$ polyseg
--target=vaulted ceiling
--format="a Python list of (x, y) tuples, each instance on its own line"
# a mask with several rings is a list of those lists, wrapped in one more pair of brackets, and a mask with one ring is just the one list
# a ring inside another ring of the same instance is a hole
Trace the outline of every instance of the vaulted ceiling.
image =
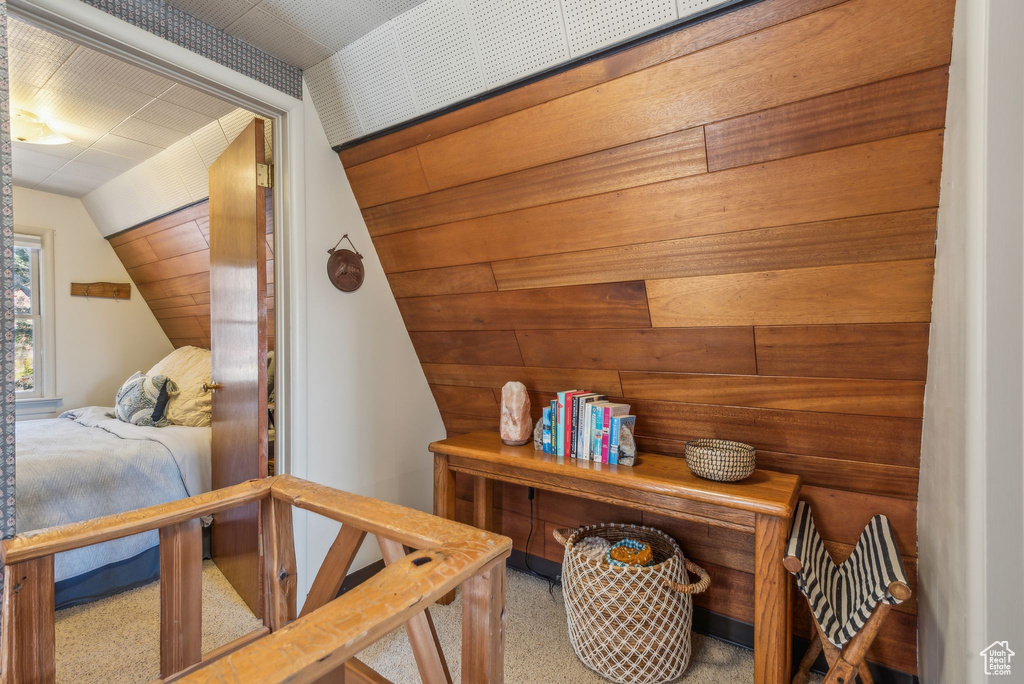
[(304, 77), (331, 144), (337, 145), (446, 107), (637, 36), (732, 3), (739, 0), (218, 0), (168, 0), (170, 4), (304, 71)]
[(55, 130), (72, 141), (58, 146), (13, 142), (13, 178), (16, 185), (77, 197), (81, 197), (201, 131), (207, 147), (216, 147), (216, 140), (228, 141), (217, 122), (235, 112), (235, 106), (12, 18), (9, 22), (10, 91), (12, 109), (27, 110), (41, 117)]
[(239, 38), (291, 65), (305, 69), (321, 62), (365, 34), (422, 2), (420, 0), (167, 0), (170, 4), (213, 26)]

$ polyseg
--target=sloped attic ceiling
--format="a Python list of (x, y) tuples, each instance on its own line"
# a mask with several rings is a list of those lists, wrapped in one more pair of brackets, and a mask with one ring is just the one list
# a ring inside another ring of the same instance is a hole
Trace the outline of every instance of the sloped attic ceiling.
[(422, 2), (420, 0), (167, 0), (170, 4), (205, 22), (234, 36), (293, 66), (305, 69), (321, 62), (365, 34)]
[(742, 0), (167, 0), (171, 5), (232, 35), (293, 66), (300, 67), (331, 144), (335, 146), (425, 115), (627, 40)]
[(81, 197), (236, 111), (233, 105), (55, 35), (12, 17), (9, 21), (10, 86), (12, 110), (26, 110), (44, 119), (54, 129), (72, 142), (49, 146), (13, 141), (13, 180), (16, 185), (77, 197)]

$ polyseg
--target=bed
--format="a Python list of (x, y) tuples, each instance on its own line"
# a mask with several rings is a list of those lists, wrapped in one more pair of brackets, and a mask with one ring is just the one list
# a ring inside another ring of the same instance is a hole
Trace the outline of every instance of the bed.
[[(210, 448), (211, 428), (181, 426), (145, 427), (113, 419), (110, 407), (89, 407), (66, 412), (56, 419), (17, 422), (17, 529), (18, 533), (93, 518), (197, 495), (211, 489)], [(58, 554), (55, 559), (56, 607), (76, 605), (152, 581), (159, 576), (159, 552), (157, 531), (150, 532)]]

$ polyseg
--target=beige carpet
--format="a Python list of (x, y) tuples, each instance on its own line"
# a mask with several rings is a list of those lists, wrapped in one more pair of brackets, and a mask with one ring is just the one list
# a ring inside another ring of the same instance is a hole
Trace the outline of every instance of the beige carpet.
[[(159, 583), (153, 584), (84, 606), (62, 610), (57, 613), (57, 655), (58, 681), (62, 684), (138, 683), (151, 681), (159, 677)], [(510, 569), (507, 587), (506, 681), (510, 684), (593, 683), (606, 682), (576, 660), (568, 641), (564, 606), (559, 588), (550, 596), (546, 582)], [(211, 561), (205, 562), (203, 572), (203, 651), (207, 652), (261, 626)], [(751, 681), (753, 672), (752, 652), (711, 638), (693, 635), (691, 667), (681, 681), (702, 684)], [(366, 663), (397, 684), (414, 683), (420, 681), (404, 630), (399, 628), (359, 655)], [(454, 680), (459, 682), (461, 619), (461, 597), (449, 606), (433, 606), (431, 613)]]
[[(585, 684), (607, 682), (584, 666), (575, 656), (568, 639), (565, 610), (560, 587), (549, 594), (547, 581), (510, 569), (507, 578), (505, 675), (507, 684)], [(753, 656), (752, 651), (694, 633), (692, 640), (691, 663), (681, 682), (697, 684), (719, 684), (753, 681)], [(398, 629), (358, 655), (360, 659), (396, 684), (420, 681), (404, 629)], [(450, 606), (434, 606), (430, 610), (440, 642), (454, 680), (459, 683), (461, 623), (461, 593)], [(821, 682), (822, 678), (814, 674), (810, 682)]]
[[(56, 613), (56, 646), (57, 678), (58, 684), (99, 684), (151, 682), (159, 677), (159, 582), (85, 605), (61, 610)], [(203, 568), (203, 651), (207, 652), (259, 628), (261, 624), (211, 561), (205, 561)]]

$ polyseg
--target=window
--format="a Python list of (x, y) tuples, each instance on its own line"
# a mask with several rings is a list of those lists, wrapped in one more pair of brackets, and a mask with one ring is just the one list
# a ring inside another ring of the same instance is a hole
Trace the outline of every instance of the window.
[(38, 236), (16, 235), (14, 251), (15, 367), (15, 380), (18, 397), (35, 397), (42, 396), (44, 365), (44, 341), (46, 337), (44, 329), (41, 266), (42, 241)]

